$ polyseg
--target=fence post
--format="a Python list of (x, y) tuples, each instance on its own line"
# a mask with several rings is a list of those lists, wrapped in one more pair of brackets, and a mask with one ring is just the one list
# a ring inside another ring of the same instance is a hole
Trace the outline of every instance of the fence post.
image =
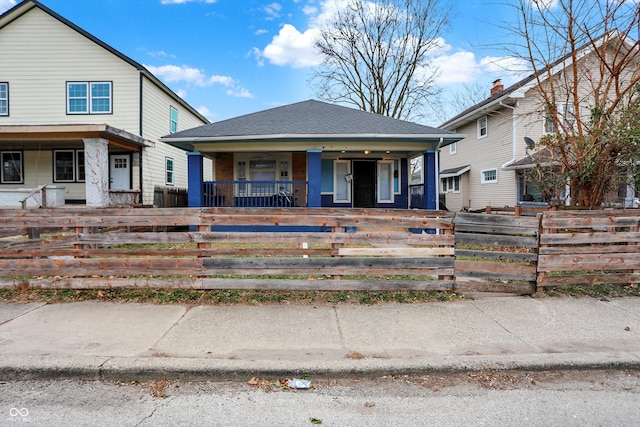
[(541, 238), (543, 234), (548, 234), (552, 231), (548, 229), (543, 229), (542, 225), (545, 214), (544, 212), (537, 214), (538, 222), (538, 234), (536, 252), (536, 280), (534, 292), (536, 293), (544, 291), (545, 287), (540, 285), (544, 280), (546, 273), (539, 271), (539, 263), (540, 251), (542, 247)]

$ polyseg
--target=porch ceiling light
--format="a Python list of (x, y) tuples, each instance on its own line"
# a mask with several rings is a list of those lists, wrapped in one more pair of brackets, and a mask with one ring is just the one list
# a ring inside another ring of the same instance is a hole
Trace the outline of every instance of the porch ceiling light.
[(370, 150), (364, 150), (364, 154), (366, 155), (370, 154)]

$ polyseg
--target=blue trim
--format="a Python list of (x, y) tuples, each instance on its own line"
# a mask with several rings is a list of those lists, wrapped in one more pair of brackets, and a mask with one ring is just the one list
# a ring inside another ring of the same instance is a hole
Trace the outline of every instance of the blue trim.
[(307, 206), (310, 207), (321, 207), (321, 191), (322, 173), (321, 150), (307, 150), (307, 177), (308, 183)]
[(203, 155), (199, 152), (187, 152), (188, 162), (188, 207), (202, 207), (203, 203)]

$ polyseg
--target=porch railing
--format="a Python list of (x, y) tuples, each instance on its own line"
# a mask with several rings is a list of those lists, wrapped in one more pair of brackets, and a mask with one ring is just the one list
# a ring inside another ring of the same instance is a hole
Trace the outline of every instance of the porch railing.
[(234, 181), (214, 181), (204, 182), (203, 195), (203, 207), (305, 207), (308, 185), (308, 181), (255, 181), (238, 180)]

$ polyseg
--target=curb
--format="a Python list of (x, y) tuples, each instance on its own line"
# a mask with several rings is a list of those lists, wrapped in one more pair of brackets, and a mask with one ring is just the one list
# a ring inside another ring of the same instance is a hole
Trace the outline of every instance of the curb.
[(334, 378), (394, 375), (418, 375), (430, 373), (496, 371), (547, 371), (625, 369), (640, 370), (640, 353), (617, 352), (613, 353), (568, 353), (484, 356), (437, 357), (408, 360), (387, 359), (337, 360), (324, 362), (294, 362), (279, 360), (227, 360), (199, 358), (181, 358), (73, 357), (69, 358), (53, 357), (18, 357), (5, 359), (0, 368), (0, 378), (6, 381), (29, 380), (129, 380), (146, 381), (160, 379), (191, 381), (227, 381), (246, 380), (252, 377), (286, 377), (303, 375), (320, 378)]

